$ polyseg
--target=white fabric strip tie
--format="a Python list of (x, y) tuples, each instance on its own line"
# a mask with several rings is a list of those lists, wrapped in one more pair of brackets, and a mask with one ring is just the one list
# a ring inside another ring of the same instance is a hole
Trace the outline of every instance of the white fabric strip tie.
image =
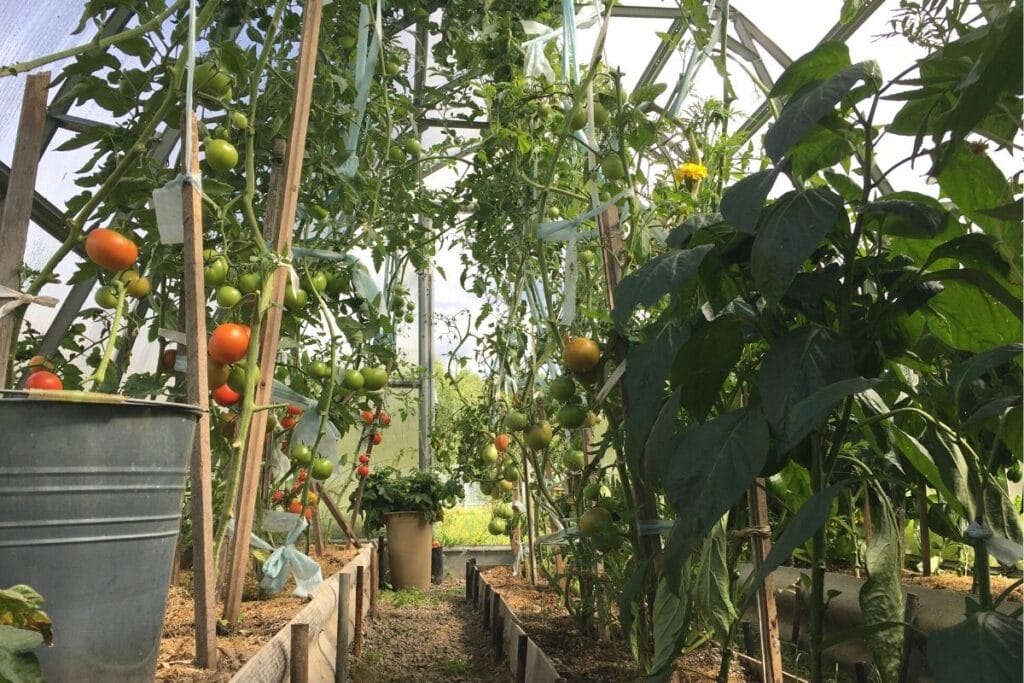
[[(565, 27), (554, 29), (542, 23), (531, 20), (521, 20), (524, 31), (527, 35), (532, 37), (523, 42), (520, 47), (525, 51), (524, 70), (526, 77), (545, 78), (551, 83), (557, 79), (545, 53), (546, 44), (565, 38)], [(600, 18), (600, 5), (589, 5), (582, 8), (575, 16), (575, 28), (585, 29), (594, 26)], [(575, 55), (575, 44), (572, 51)]]
[(12, 313), (18, 308), (24, 305), (35, 304), (47, 307), (55, 307), (59, 300), (51, 296), (38, 296), (25, 293), (0, 285), (0, 300), (8, 300), (0, 308), (0, 319)]
[(359, 29), (354, 70), (356, 92), (355, 109), (355, 116), (349, 126), (346, 138), (347, 159), (336, 169), (350, 179), (356, 175), (359, 165), (358, 144), (368, 99), (370, 86), (375, 71), (383, 33), (382, 24), (382, 8), (381, 1), (377, 0), (373, 27), (374, 31), (372, 39), (368, 45), (367, 30), (370, 26), (370, 11), (366, 4), (360, 4)]

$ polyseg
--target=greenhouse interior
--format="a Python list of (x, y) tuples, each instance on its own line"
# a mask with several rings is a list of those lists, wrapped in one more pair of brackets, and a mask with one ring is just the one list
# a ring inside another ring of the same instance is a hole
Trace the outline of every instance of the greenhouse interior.
[(1022, 207), (1022, 3), (1018, 0), (54, 0), (0, 0), (0, 574), (0, 682), (700, 682), (1011, 682), (1024, 680), (1022, 490), (1024, 361)]

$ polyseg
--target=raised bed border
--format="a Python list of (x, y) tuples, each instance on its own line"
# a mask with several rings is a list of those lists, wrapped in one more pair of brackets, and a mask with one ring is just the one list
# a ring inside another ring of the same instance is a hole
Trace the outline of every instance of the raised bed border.
[(566, 679), (562, 677), (551, 659), (527, 634), (518, 618), (501, 596), (486, 580), (480, 569), (490, 567), (477, 564), (476, 557), (466, 561), (466, 599), (475, 610), (482, 610), (484, 629), (491, 634), (491, 641), (498, 657), (506, 657), (515, 683), (565, 683)]
[[(294, 679), (291, 653), (307, 651), (306, 667), (301, 667), (301, 662), (294, 663), (304, 669), (309, 680), (335, 680), (339, 624), (344, 632), (344, 653), (357, 639), (361, 642), (360, 626), (366, 616), (375, 612), (378, 588), (377, 565), (377, 551), (374, 544), (368, 542), (340, 571), (330, 577), (314, 590), (308, 603), (283, 627), (230, 679), (230, 683), (287, 683)], [(304, 625), (308, 630), (308, 642), (292, 644), (293, 628), (297, 626), (299, 633)], [(344, 621), (339, 619), (339, 593), (344, 582), (347, 589), (340, 602), (345, 607), (346, 617)], [(361, 566), (364, 579), (359, 599), (356, 577)], [(358, 619), (356, 613), (357, 603), (361, 610)]]

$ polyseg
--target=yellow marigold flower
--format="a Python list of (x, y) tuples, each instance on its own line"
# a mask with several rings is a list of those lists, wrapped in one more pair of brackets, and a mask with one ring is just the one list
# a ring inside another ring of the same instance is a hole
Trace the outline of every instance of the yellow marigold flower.
[(702, 179), (706, 177), (708, 172), (705, 165), (698, 163), (691, 163), (687, 162), (673, 170), (673, 176), (676, 182), (681, 182), (685, 180), (690, 180), (694, 181)]

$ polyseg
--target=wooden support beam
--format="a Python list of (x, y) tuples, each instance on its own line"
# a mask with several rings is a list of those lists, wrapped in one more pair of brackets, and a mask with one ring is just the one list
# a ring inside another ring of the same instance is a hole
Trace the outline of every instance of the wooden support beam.
[(362, 653), (363, 631), (364, 594), (365, 588), (365, 568), (362, 564), (356, 568), (355, 591), (355, 608), (353, 638), (353, 657), (356, 658), (360, 657)]
[(379, 548), (374, 548), (370, 555), (370, 568), (369, 609), (368, 614), (370, 619), (376, 619), (378, 612), (379, 574)]
[[(196, 660), (199, 667), (213, 669), (217, 667), (215, 577), (217, 561), (214, 557), (212, 483), (212, 464), (207, 367), (207, 345), (203, 249), (202, 200), (200, 192), (190, 182), (182, 186), (184, 283), (181, 307), (185, 314), (185, 334), (189, 342), (185, 347), (187, 362), (186, 377), (187, 401), (202, 411), (197, 427), (190, 464), (191, 490), (191, 506), (195, 587), (194, 592)], [(191, 159), (183, 160), (186, 172), (198, 173), (199, 169), (197, 126), (192, 126)]]
[(348, 607), (352, 584), (352, 574), (344, 571), (339, 577), (339, 586), (336, 631), (335, 671), (335, 683), (348, 683), (348, 646), (349, 636)]
[(524, 450), (522, 457), (524, 492), (525, 490), (525, 503), (527, 515), (527, 531), (529, 555), (528, 564), (530, 583), (534, 587), (536, 584), (537, 571), (536, 567), (535, 542), (534, 513), (530, 488), (529, 461)]
[(930, 530), (928, 516), (928, 501), (926, 488), (923, 482), (918, 488), (916, 494), (917, 498), (918, 510), (919, 537), (921, 550), (922, 572), (923, 576), (928, 577), (932, 576), (931, 563)]
[(290, 637), (290, 683), (308, 683), (309, 677), (309, 623), (295, 623), (291, 625)]
[[(306, 0), (303, 19), (303, 26), (297, 60), (296, 83), (287, 151), (284, 162), (283, 185), (275, 245), (278, 254), (289, 254), (295, 220), (307, 132), (324, 0)], [(232, 626), (237, 623), (241, 604), (242, 587), (249, 550), (249, 543), (266, 432), (267, 411), (259, 411), (254, 414), (242, 465), (242, 481), (235, 511), (236, 526), (231, 548), (231, 568), (224, 608), (224, 619)], [(288, 269), (279, 267), (272, 278), (272, 306), (266, 313), (260, 341), (260, 381), (256, 390), (256, 405), (270, 404), (282, 316), (282, 307)]]
[(315, 489), (319, 496), (320, 501), (322, 501), (334, 519), (339, 525), (348, 538), (350, 543), (357, 548), (362, 548), (361, 543), (351, 528), (346, 521), (343, 515), (333, 499), (321, 485), (315, 484)]
[[(44, 130), (48, 90), (50, 83), (50, 72), (41, 72), (27, 77), (24, 89), (21, 112), (12, 160), (11, 175), (3, 205), (3, 215), (0, 221), (0, 284), (20, 291), (19, 269), (23, 261), (34, 197), (37, 172), (44, 141)], [(15, 342), (13, 338), (16, 320), (21, 320), (17, 311), (0, 319), (0, 389), (7, 387), (8, 360)]]
[[(770, 575), (759, 585), (757, 596), (763, 677), (764, 683), (783, 683), (783, 672), (774, 579)], [(770, 529), (764, 479), (758, 478), (748, 491), (748, 502), (751, 527)], [(772, 544), (770, 534), (757, 533), (751, 536), (752, 558), (755, 572), (761, 567), (771, 549)]]

